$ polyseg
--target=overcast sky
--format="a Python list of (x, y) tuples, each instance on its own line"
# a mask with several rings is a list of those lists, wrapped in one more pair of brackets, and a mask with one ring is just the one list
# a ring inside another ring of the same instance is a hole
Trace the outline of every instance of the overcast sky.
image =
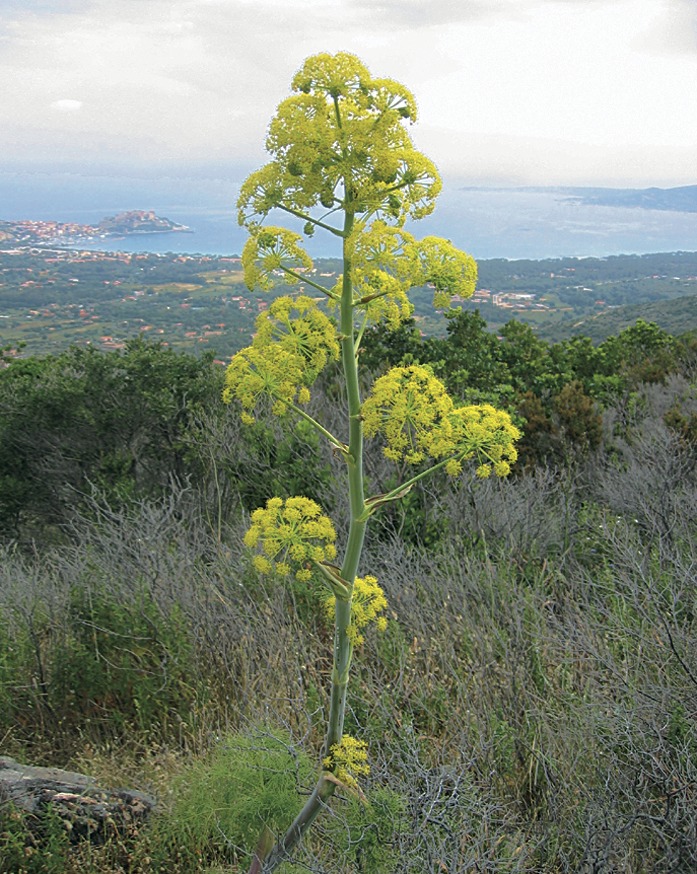
[(182, 166), (194, 173), (221, 166), (243, 175), (264, 161), (263, 142), (266, 126), (278, 103), (289, 93), (290, 79), (305, 57), (316, 52), (345, 50), (357, 54), (375, 75), (398, 79), (415, 93), (420, 109), (420, 121), (412, 130), (414, 140), (446, 174), (472, 184), (590, 184), (667, 186), (697, 183), (697, 0), (0, 0), (0, 151), (5, 167), (79, 167), (84, 172), (163, 172)]

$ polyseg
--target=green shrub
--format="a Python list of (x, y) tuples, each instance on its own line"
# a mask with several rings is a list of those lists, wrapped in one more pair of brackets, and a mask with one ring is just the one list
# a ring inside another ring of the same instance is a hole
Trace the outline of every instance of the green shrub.
[(275, 834), (297, 813), (297, 789), (310, 786), (315, 776), (315, 770), (307, 755), (295, 747), (287, 737), (260, 732), (247, 735), (234, 734), (226, 737), (207, 758), (196, 763), (176, 782), (173, 789), (174, 799), (170, 810), (160, 815), (153, 825), (150, 854), (153, 871), (171, 870), (172, 863), (181, 866), (182, 871), (202, 870), (204, 865), (225, 862), (232, 863), (245, 858), (249, 861), (265, 826)]
[[(345, 870), (373, 874), (389, 874), (395, 870), (399, 860), (396, 856), (393, 844), (396, 833), (407, 828), (404, 798), (388, 788), (378, 787), (369, 792), (365, 801), (352, 794), (343, 801), (342, 816), (331, 818), (323, 843), (329, 852), (327, 856), (328, 864), (339, 859), (344, 860)], [(288, 872), (306, 870), (299, 865), (286, 865)]]
[(50, 692), (56, 707), (89, 723), (109, 727), (110, 731), (130, 728), (166, 730), (169, 718), (175, 713), (178, 719), (185, 720), (199, 691), (198, 672), (185, 616), (177, 604), (164, 614), (150, 593), (141, 590), (127, 603), (103, 587), (92, 590), (76, 588), (71, 595), (64, 636), (56, 642), (51, 661)]
[[(261, 834), (277, 835), (297, 813), (297, 792), (309, 791), (316, 777), (316, 770), (310, 756), (281, 731), (259, 731), (229, 735), (205, 758), (192, 765), (175, 783), (170, 808), (161, 812), (154, 821), (141, 851), (147, 854), (147, 870), (172, 874), (196, 871), (231, 870), (247, 870)], [(395, 833), (405, 827), (404, 801), (398, 794), (386, 788), (378, 788), (365, 798), (341, 791), (335, 798), (332, 814), (308, 840), (303, 852), (323, 865), (319, 870), (340, 870), (388, 874), (394, 870), (397, 862), (392, 844)], [(306, 863), (301, 861), (283, 863), (279, 870), (285, 874), (309, 870)]]

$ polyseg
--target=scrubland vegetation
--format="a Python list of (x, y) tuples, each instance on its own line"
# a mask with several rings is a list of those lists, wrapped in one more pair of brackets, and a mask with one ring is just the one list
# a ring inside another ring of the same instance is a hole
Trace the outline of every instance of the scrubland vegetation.
[[(347, 729), (369, 740), (371, 774), (360, 783), (366, 800), (341, 790), (288, 870), (335, 871), (688, 872), (697, 865), (695, 590), (697, 501), (694, 344), (640, 324), (582, 359), (561, 379), (552, 366), (556, 347), (508, 350), (509, 407), (526, 434), (521, 460), (507, 480), (431, 480), (382, 513), (369, 534), (364, 562), (379, 578), (390, 604), (387, 631), (369, 632), (352, 679)], [(329, 626), (313, 590), (261, 580), (241, 544), (249, 513), (273, 494), (320, 497), (345, 537), (346, 511), (336, 485), (343, 464), (303, 426), (285, 434), (264, 423), (243, 429), (219, 401), (223, 374), (214, 364), (138, 342), (121, 354), (70, 350), (60, 356), (11, 362), (1, 373), (3, 558), (0, 573), (0, 735), (3, 752), (29, 762), (65, 765), (91, 773), (109, 785), (130, 785), (156, 792), (160, 811), (146, 830), (99, 847), (70, 847), (60, 830), (39, 842), (3, 810), (2, 871), (245, 871), (263, 820), (281, 830), (295, 812), (297, 788), (310, 789), (326, 711)], [(368, 449), (367, 474), (374, 492), (394, 488), (396, 475), (375, 446)], [(311, 405), (340, 411), (337, 374), (328, 371)], [(401, 332), (382, 336), (384, 358), (415, 360)], [(453, 386), (464, 379), (452, 330), (442, 366)], [(613, 383), (592, 370), (614, 348)]]
[[(416, 120), (415, 100), (398, 82), (374, 78), (356, 57), (341, 53), (308, 58), (268, 128), (269, 163), (244, 181), (238, 218), (251, 234), (241, 258), (248, 287), (273, 288), (277, 271), (327, 297), (334, 321), (306, 295), (279, 297), (257, 318), (255, 335), (223, 374), (214, 363), (136, 341), (119, 354), (72, 349), (54, 358), (9, 360), (0, 374), (0, 512), (5, 527), (0, 582), (0, 732), (4, 749), (20, 758), (70, 765), (104, 781), (150, 789), (161, 801), (149, 823), (95, 844), (75, 843), (55, 816), (37, 823), (4, 805), (0, 838), (2, 869), (25, 872), (424, 872), (692, 871), (697, 865), (695, 591), (696, 445), (695, 344), (642, 321), (596, 347), (581, 337), (550, 347), (517, 321), (490, 335), (478, 313), (452, 313), (446, 338), (423, 341), (411, 322), (410, 287), (431, 286), (436, 310), (474, 293), (477, 265), (445, 239), (414, 237), (403, 225), (430, 213), (441, 184), (433, 163), (414, 149), (403, 123)], [(313, 266), (301, 242), (320, 229), (341, 240), (343, 268), (335, 288), (324, 288), (301, 271)], [(304, 223), (302, 234), (263, 223), (278, 210)]]

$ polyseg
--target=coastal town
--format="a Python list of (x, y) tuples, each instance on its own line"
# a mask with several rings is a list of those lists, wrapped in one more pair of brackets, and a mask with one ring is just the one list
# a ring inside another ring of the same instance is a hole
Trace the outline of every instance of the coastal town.
[(133, 235), (172, 233), (191, 233), (191, 228), (156, 215), (153, 210), (136, 210), (121, 213), (103, 219), (96, 225), (89, 225), (48, 220), (34, 220), (0, 221), (0, 247), (10, 244), (24, 246), (54, 246), (59, 245), (72, 246), (109, 238), (121, 238)]

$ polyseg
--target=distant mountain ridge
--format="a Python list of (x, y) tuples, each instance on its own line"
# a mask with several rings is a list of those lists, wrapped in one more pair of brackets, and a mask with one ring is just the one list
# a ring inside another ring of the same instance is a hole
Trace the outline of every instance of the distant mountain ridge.
[(641, 189), (637, 188), (616, 188), (577, 186), (534, 186), (490, 188), (479, 186), (462, 186), (461, 191), (507, 191), (541, 193), (563, 195), (569, 200), (575, 200), (591, 205), (696, 213), (697, 209), (697, 185), (689, 185), (669, 188), (650, 187)]
[(664, 189), (656, 187), (640, 189), (591, 188), (581, 187), (562, 188), (557, 190), (574, 198), (580, 198), (584, 203), (596, 205), (687, 212), (697, 212), (697, 185), (690, 185)]

